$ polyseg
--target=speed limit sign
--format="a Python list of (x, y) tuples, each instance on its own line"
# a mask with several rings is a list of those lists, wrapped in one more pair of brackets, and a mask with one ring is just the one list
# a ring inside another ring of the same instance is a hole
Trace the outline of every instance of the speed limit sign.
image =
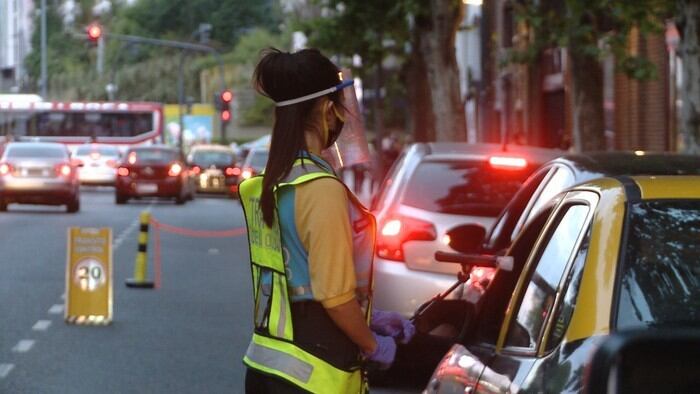
[(79, 228), (75, 227), (68, 230), (68, 254), (66, 272), (66, 299), (65, 318), (67, 322), (77, 324), (107, 324), (111, 322), (112, 316), (112, 234), (110, 228)]

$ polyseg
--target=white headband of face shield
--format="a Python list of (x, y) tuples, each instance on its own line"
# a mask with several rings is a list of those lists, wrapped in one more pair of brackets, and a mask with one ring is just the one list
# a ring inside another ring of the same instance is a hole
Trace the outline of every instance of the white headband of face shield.
[(293, 99), (277, 102), (275, 106), (279, 107), (291, 105), (310, 100), (329, 94), (339, 91), (346, 87), (354, 85), (354, 80), (350, 79), (342, 82), (338, 85), (332, 87), (318, 92), (313, 93)]

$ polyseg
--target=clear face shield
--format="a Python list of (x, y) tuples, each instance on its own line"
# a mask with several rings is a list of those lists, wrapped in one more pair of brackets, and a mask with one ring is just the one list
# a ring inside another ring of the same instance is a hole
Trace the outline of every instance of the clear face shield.
[(322, 152), (322, 157), (330, 163), (335, 170), (345, 167), (350, 167), (357, 164), (366, 163), (370, 161), (370, 153), (360, 108), (355, 89), (353, 79), (342, 80), (342, 74), (349, 75), (349, 70), (344, 70), (340, 76), (341, 83), (333, 87), (320, 92), (297, 98), (276, 103), (277, 106), (291, 105), (300, 102), (317, 98), (334, 92), (339, 91), (343, 94), (343, 102), (344, 112), (341, 117), (344, 122), (342, 129), (335, 143)]

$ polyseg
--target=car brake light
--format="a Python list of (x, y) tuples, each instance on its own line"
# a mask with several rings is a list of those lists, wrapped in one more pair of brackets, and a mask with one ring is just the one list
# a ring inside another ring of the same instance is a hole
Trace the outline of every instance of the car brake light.
[(0, 176), (2, 176), (7, 175), (11, 173), (13, 169), (11, 165), (7, 163), (3, 163), (1, 164), (0, 165)]
[(237, 176), (241, 174), (241, 170), (237, 167), (227, 167), (225, 170), (226, 177), (227, 176)]
[(198, 166), (193, 166), (191, 170), (193, 174), (197, 175), (201, 173), (201, 168)]
[(117, 174), (120, 176), (128, 176), (130, 172), (128, 168), (124, 167), (119, 167), (117, 171)]
[(128, 158), (127, 160), (129, 164), (135, 164), (137, 159), (136, 154), (135, 152), (131, 152), (128, 156)]
[(111, 159), (110, 159), (106, 161), (106, 165), (110, 167), (115, 168), (117, 167), (117, 162), (115, 160)]
[(489, 164), (494, 167), (504, 168), (509, 169), (522, 169), (527, 166), (527, 162), (524, 158), (518, 157), (497, 156), (493, 156), (489, 158)]
[(168, 174), (170, 176), (177, 176), (181, 173), (183, 168), (182, 167), (179, 163), (173, 163), (170, 167)]
[(435, 226), (432, 223), (419, 219), (402, 216), (400, 217), (393, 217), (383, 223), (377, 242), (377, 255), (382, 258), (398, 261), (404, 261), (403, 244), (409, 241), (416, 241), (420, 240), (429, 241), (437, 239)]
[(252, 177), (252, 171), (250, 169), (246, 169), (242, 171), (241, 175), (243, 179), (248, 179)]
[(61, 176), (68, 177), (72, 174), (72, 168), (70, 165), (66, 164), (59, 164), (57, 165), (56, 166), (56, 173)]

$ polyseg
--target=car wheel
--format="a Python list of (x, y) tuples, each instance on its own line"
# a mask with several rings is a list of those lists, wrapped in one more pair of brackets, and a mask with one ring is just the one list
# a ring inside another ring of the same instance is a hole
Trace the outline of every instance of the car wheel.
[(128, 198), (127, 197), (120, 194), (116, 194), (115, 197), (115, 203), (119, 205), (125, 204), (128, 200)]
[(178, 205), (184, 205), (187, 200), (187, 198), (185, 196), (179, 195), (175, 198), (175, 203)]
[(0, 200), (0, 212), (4, 212), (7, 211), (7, 207), (8, 205), (6, 201), (2, 200)]
[(71, 201), (66, 204), (67, 206), (67, 212), (71, 213), (75, 213), (79, 211), (80, 209), (80, 201), (78, 196), (75, 196)]

